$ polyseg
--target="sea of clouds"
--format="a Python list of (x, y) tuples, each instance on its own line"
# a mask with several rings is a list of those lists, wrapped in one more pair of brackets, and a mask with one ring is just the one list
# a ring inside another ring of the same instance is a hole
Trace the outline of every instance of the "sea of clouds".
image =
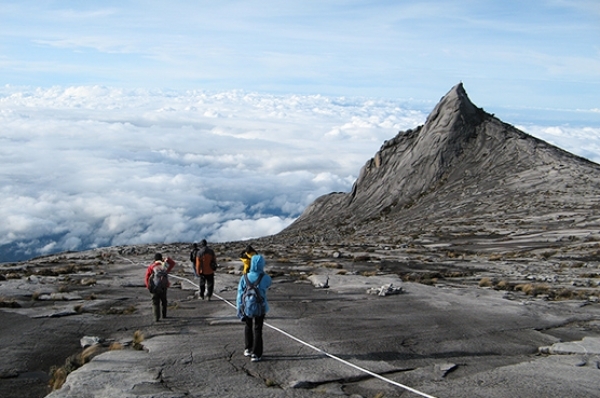
[[(416, 127), (424, 122), (436, 102), (314, 96), (256, 94), (239, 91), (216, 92), (198, 91), (183, 92), (131, 90), (93, 86), (80, 87), (28, 88), (5, 86), (0, 89), (0, 153), (3, 157), (0, 172), (0, 262), (15, 261), (55, 252), (132, 244), (208, 241), (219, 242), (244, 240), (277, 233), (294, 221), (310, 203), (323, 194), (350, 190), (361, 168), (387, 140), (395, 136), (398, 131)], [(600, 161), (600, 128), (596, 125), (573, 126), (567, 123), (548, 126), (523, 123), (518, 128), (596, 162)]]

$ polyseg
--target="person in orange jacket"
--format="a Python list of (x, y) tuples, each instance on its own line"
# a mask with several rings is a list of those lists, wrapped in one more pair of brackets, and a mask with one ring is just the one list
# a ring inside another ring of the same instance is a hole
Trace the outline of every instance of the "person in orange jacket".
[(207, 246), (207, 242), (204, 238), (200, 243), (198, 252), (196, 258), (196, 275), (200, 278), (199, 285), (199, 298), (204, 299), (206, 290), (206, 296), (210, 302), (214, 288), (214, 274), (217, 268), (217, 261), (215, 253), (211, 248)]
[[(170, 284), (167, 277), (165, 288), (159, 289), (154, 289), (152, 278), (162, 272), (168, 274), (173, 269), (176, 264), (174, 260), (168, 257), (163, 261), (162, 253), (156, 253), (154, 257), (154, 262), (147, 267), (145, 278), (145, 284), (148, 289), (151, 290), (152, 300), (152, 304), (154, 319), (157, 323), (160, 319), (161, 312), (163, 319), (167, 317), (167, 289)], [(162, 312), (161, 309), (161, 303), (162, 305)]]

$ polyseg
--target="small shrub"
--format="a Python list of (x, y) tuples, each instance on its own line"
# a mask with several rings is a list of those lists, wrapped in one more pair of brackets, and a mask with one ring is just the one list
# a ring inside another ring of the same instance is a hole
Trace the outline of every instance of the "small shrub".
[(479, 287), (490, 287), (492, 286), (492, 282), (490, 278), (486, 277), (483, 277), (479, 282)]
[(70, 274), (75, 273), (77, 272), (77, 268), (76, 265), (72, 264), (70, 264), (70, 265), (62, 267), (59, 267), (52, 271), (58, 275), (63, 274)]
[(419, 282), (422, 284), (432, 286), (438, 283), (438, 278), (433, 278), (425, 277)]
[(540, 254), (540, 255), (542, 258), (547, 259), (557, 254), (557, 251), (555, 250), (550, 250), (552, 251), (547, 251)]
[(68, 375), (67, 370), (63, 367), (52, 367), (50, 370), (51, 377), (49, 381), (49, 385), (52, 390), (57, 390), (61, 388), (65, 382)]
[(598, 273), (584, 273), (580, 275), (580, 277), (585, 278), (600, 278), (600, 274)]
[(80, 355), (81, 360), (80, 361), (81, 366), (84, 364), (88, 363), (92, 358), (100, 353), (101, 349), (100, 345), (96, 344), (95, 344), (84, 349), (82, 353)]
[(365, 271), (361, 273), (361, 275), (366, 277), (375, 276), (377, 275), (377, 271)]
[(68, 375), (72, 372), (91, 360), (95, 356), (101, 352), (101, 347), (98, 345), (94, 345), (86, 348), (81, 353), (72, 355), (67, 358), (63, 366), (59, 367), (53, 366), (50, 370), (50, 376), (49, 385), (52, 390), (59, 390), (64, 384)]
[(533, 290), (531, 293), (532, 296), (536, 296), (540, 294), (547, 294), (550, 289), (548, 285), (544, 284), (536, 284), (538, 285), (534, 285)]
[(86, 286), (91, 286), (96, 284), (97, 282), (95, 278), (85, 278), (80, 281), (81, 285)]
[(20, 308), (21, 306), (16, 300), (12, 299), (8, 299), (4, 297), (0, 297), (0, 307), (9, 308)]
[(446, 254), (447, 257), (450, 258), (459, 258), (462, 256), (458, 253), (453, 251), (447, 251)]
[(515, 290), (519, 290), (523, 292), (523, 293), (527, 295), (536, 296), (540, 294), (544, 294), (549, 292), (549, 286), (545, 284), (520, 284), (516, 286), (515, 285)]
[(567, 300), (571, 299), (575, 296), (575, 292), (570, 289), (565, 288), (558, 290), (555, 295), (556, 300)]
[(114, 342), (110, 344), (109, 349), (110, 351), (121, 350), (125, 347), (120, 343), (118, 342)]
[(495, 285), (495, 289), (500, 290), (509, 290), (510, 288), (510, 287), (509, 283), (505, 280), (501, 280)]
[(134, 332), (132, 344), (134, 349), (139, 350), (143, 350), (143, 347), (142, 342), (144, 341), (144, 337), (143, 333), (139, 330), (137, 330)]
[(515, 290), (517, 291), (521, 291), (526, 294), (529, 295), (532, 293), (534, 288), (532, 284), (519, 284), (515, 286)]
[(277, 386), (277, 384), (274, 380), (270, 379), (266, 379), (265, 381), (265, 385), (268, 387), (273, 387)]

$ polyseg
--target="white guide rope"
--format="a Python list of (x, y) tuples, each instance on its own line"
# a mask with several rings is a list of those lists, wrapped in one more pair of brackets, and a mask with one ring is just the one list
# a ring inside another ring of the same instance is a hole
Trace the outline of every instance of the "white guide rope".
[[(394, 381), (371, 371), (360, 367), (345, 360), (322, 350), (321, 349), (310, 344), (264, 321), (264, 325), (265, 325), (274, 330), (279, 332), (288, 337), (326, 356), (338, 361), (346, 365), (383, 381), (419, 395), (428, 398), (437, 398), (435, 397), (424, 393), (410, 387)], [(172, 274), (168, 274), (177, 279), (185, 280), (197, 288), (200, 286), (187, 278), (181, 277)], [(236, 305), (224, 298), (218, 295), (213, 293), (214, 296), (226, 303), (235, 309), (237, 309)]]

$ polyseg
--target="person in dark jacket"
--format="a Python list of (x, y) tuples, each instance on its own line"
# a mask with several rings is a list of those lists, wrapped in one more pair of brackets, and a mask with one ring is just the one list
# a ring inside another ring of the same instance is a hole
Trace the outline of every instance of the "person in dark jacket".
[(207, 242), (204, 238), (200, 243), (196, 258), (196, 273), (199, 277), (199, 297), (204, 301), (206, 291), (206, 296), (210, 302), (210, 300), (213, 294), (214, 286), (214, 273), (217, 268), (217, 261), (215, 253), (207, 244)]
[[(249, 272), (243, 275), (239, 282), (236, 302), (237, 308), (237, 315), (245, 324), (244, 342), (245, 346), (244, 355), (251, 357), (251, 361), (256, 362), (261, 360), (263, 355), (263, 339), (262, 332), (265, 315), (269, 310), (269, 306), (267, 298), (267, 289), (271, 286), (272, 280), (270, 276), (264, 272), (265, 262), (264, 257), (258, 253), (252, 256)], [(257, 288), (264, 302), (264, 314), (253, 318), (245, 316), (242, 309), (242, 300), (243, 294), (246, 288), (246, 275), (250, 283), (255, 284), (261, 274), (263, 275)]]
[(190, 253), (190, 261), (192, 264), (192, 270), (196, 277), (198, 277), (198, 275), (196, 275), (196, 271), (195, 267), (197, 254), (199, 250), (198, 244), (197, 243), (193, 243), (191, 252)]
[[(150, 279), (156, 271), (162, 268), (164, 270), (169, 274), (176, 264), (175, 261), (168, 257), (163, 261), (162, 253), (156, 253), (154, 257), (154, 262), (148, 266), (145, 276), (145, 284), (148, 289), (150, 285)], [(163, 319), (167, 317), (167, 287), (165, 289), (159, 292), (151, 292), (152, 296), (152, 304), (154, 319), (157, 323), (160, 319), (161, 312)], [(161, 309), (161, 303), (162, 305), (162, 312)]]

